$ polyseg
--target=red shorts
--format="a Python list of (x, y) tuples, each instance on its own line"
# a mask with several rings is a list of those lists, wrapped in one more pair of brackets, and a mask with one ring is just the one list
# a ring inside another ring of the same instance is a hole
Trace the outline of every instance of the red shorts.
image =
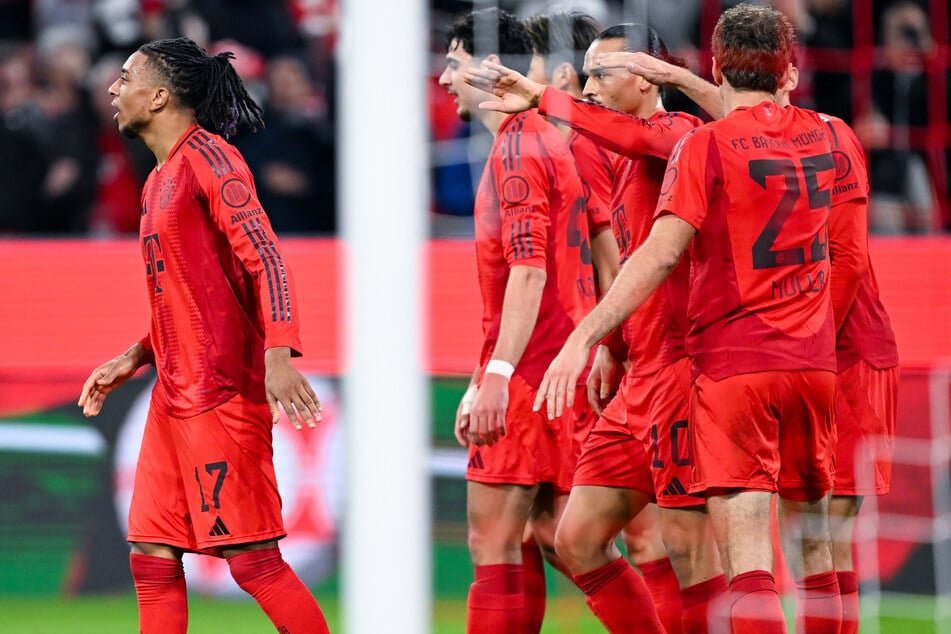
[(573, 409), (573, 422), (570, 443), (566, 446), (565, 459), (566, 481), (571, 484), (584, 445), (598, 418), (595, 414), (587, 399), (587, 389), (580, 386), (576, 391)]
[(466, 480), (488, 484), (515, 484), (529, 486), (545, 482), (552, 483), (560, 490), (567, 490), (570, 481), (566, 480), (565, 458), (566, 448), (570, 443), (570, 435), (573, 424), (573, 412), (569, 410), (559, 418), (549, 422), (544, 405), (538, 413), (531, 410), (538, 391), (517, 374), (513, 374), (509, 384), (509, 401), (505, 422), (506, 435), (491, 446), (478, 446), (470, 444)]
[(650, 496), (660, 506), (668, 508), (695, 506), (704, 503), (700, 495), (690, 495), (691, 462), (690, 458), (687, 415), (690, 380), (689, 361), (685, 358), (652, 375), (643, 377), (625, 376), (614, 399), (607, 406), (592, 430), (583, 448), (574, 479), (574, 485), (616, 487), (640, 490)]
[(818, 500), (833, 487), (835, 438), (834, 417), (836, 376), (833, 372), (813, 370), (797, 371), (770, 371), (736, 375), (717, 382), (702, 374), (695, 381), (690, 399), (691, 443), (694, 467), (691, 491), (710, 489), (747, 489), (777, 492), (786, 499), (804, 501)]
[(836, 421), (837, 441), (835, 452), (836, 474), (833, 495), (860, 496), (887, 493), (890, 488), (892, 461), (897, 413), (897, 397), (900, 368), (876, 369), (863, 360), (838, 374), (837, 415)]
[(267, 404), (254, 404), (239, 395), (205, 413), (184, 419), (168, 416), (153, 394), (139, 454), (129, 515), (128, 541), (165, 544), (186, 550), (216, 555), (226, 546), (272, 540), (286, 535), (281, 516), (281, 504), (273, 464), (271, 415)]

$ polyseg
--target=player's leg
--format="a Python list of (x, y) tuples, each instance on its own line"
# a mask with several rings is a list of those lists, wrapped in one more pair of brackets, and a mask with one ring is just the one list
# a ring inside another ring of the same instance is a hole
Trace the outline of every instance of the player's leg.
[(650, 501), (648, 495), (641, 490), (610, 487), (577, 485), (573, 487), (556, 533), (556, 549), (561, 559), (574, 574), (575, 581), (585, 594), (588, 605), (611, 632), (664, 632), (663, 628), (652, 602), (648, 589), (638, 574), (622, 556), (615, 543), (616, 534)]
[(836, 397), (836, 478), (830, 510), (830, 529), (833, 545), (833, 559), (838, 579), (842, 603), (842, 623), (841, 634), (857, 634), (859, 623), (859, 580), (852, 561), (855, 522), (864, 496), (885, 494), (890, 490), (891, 468), (897, 410), (897, 395), (900, 376), (898, 367), (878, 369), (863, 361), (859, 361), (838, 374), (838, 391)]
[(551, 483), (542, 483), (539, 488), (535, 501), (532, 507), (522, 546), (523, 564), (525, 576), (526, 616), (526, 633), (531, 634), (540, 631), (546, 605), (546, 591), (544, 569), (545, 560), (573, 583), (573, 576), (557, 555), (555, 548), (555, 533), (568, 499), (568, 494)]
[(838, 634), (841, 626), (842, 607), (837, 576), (833, 566), (832, 547), (829, 525), (829, 507), (834, 471), (835, 431), (834, 426), (835, 376), (832, 372), (803, 371), (786, 373), (782, 391), (777, 391), (776, 405), (780, 420), (781, 467), (778, 482), (779, 498), (777, 502), (778, 525), (786, 561), (797, 587), (796, 631), (800, 633)]
[(857, 634), (859, 621), (859, 583), (852, 556), (852, 550), (856, 520), (863, 498), (859, 496), (845, 496), (833, 495), (830, 505), (829, 517), (833, 556), (833, 564), (836, 571), (842, 605), (842, 625), (839, 634)]
[(678, 583), (679, 599), (682, 617), (682, 629), (685, 634), (701, 634), (709, 631), (712, 621), (711, 616), (716, 606), (726, 595), (728, 588), (721, 566), (707, 511), (705, 506), (660, 508), (659, 521), (671, 568)]
[(654, 604), (668, 634), (680, 633), (682, 629), (682, 608), (679, 582), (669, 559), (663, 539), (657, 506), (649, 503), (636, 517), (623, 528), (621, 536), (631, 562), (640, 571), (649, 590)]
[(238, 585), (256, 601), (278, 630), (290, 634), (320, 634), (329, 633), (329, 628), (316, 600), (297, 575), (283, 559), (276, 540), (264, 542), (238, 545), (222, 549), (222, 553), (227, 560), (232, 576)]
[(762, 372), (732, 376), (717, 381), (701, 373), (693, 383), (690, 400), (689, 433), (693, 467), (690, 492), (706, 492), (709, 517), (718, 547), (720, 562), (729, 580), (728, 615), (734, 633), (786, 633), (785, 619), (772, 572), (772, 546), (770, 534), (771, 501), (780, 467), (779, 423), (770, 406), (778, 373)]
[(211, 410), (173, 425), (176, 450), (183, 477), (188, 484), (186, 491), (197, 550), (224, 555), (228, 562), (232, 576), (241, 588), (253, 597), (278, 630), (292, 634), (322, 634), (329, 631), (318, 601), (282, 557), (276, 541), (285, 536), (273, 460), (271, 416), (267, 404), (252, 403), (240, 395)]
[(474, 568), (475, 581), (470, 587), (467, 604), (468, 614), (466, 631), (470, 634), (500, 634), (505, 633), (522, 634), (525, 623), (525, 581), (522, 558), (522, 546), (523, 536), (538, 487), (510, 484), (488, 484), (469, 480), (467, 484), (468, 545)]
[(136, 592), (141, 634), (184, 634), (187, 630), (188, 619), (186, 585), (182, 561), (182, 550), (165, 545), (148, 543), (133, 543), (130, 558), (130, 567)]
[[(670, 620), (677, 618), (680, 622), (668, 624), (668, 631), (704, 632), (708, 630), (711, 605), (727, 590), (707, 516), (699, 492), (689, 493), (693, 477), (689, 441), (688, 405), (690, 392), (690, 362), (685, 358), (658, 372), (651, 380), (650, 387), (645, 393), (647, 415), (642, 417), (644, 446), (649, 455), (654, 492), (659, 507), (658, 524), (666, 552), (666, 559), (641, 567), (658, 605), (663, 607)], [(657, 581), (658, 571), (665, 572), (669, 582), (665, 588)], [(667, 591), (664, 595), (655, 590), (659, 587)]]
[[(191, 531), (186, 519), (189, 513), (183, 485), (169, 431), (170, 420), (164, 413), (164, 407), (153, 404), (149, 410), (137, 464), (129, 515), (128, 539), (131, 543), (130, 568), (136, 591), (139, 617), (139, 629), (142, 634), (183, 634), (187, 631), (188, 615), (186, 585), (181, 559), (183, 549), (191, 548)], [(166, 543), (155, 543), (156, 539)]]
[(773, 559), (770, 532), (770, 501), (773, 494), (769, 491), (755, 491), (743, 490), (708, 496), (707, 503), (721, 562), (730, 580), (729, 616), (734, 634), (786, 634), (785, 619), (771, 569)]

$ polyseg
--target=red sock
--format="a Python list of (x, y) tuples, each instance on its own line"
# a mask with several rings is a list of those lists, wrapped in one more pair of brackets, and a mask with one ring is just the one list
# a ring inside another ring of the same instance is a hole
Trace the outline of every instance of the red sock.
[(710, 626), (714, 619), (710, 615), (716, 601), (727, 594), (728, 587), (723, 574), (685, 588), (681, 590), (681, 595), (683, 615), (683, 634), (705, 634), (710, 630)]
[(134, 553), (130, 557), (130, 567), (137, 596), (139, 616), (139, 634), (183, 634), (187, 631), (188, 619), (186, 586), (182, 561)]
[(524, 630), (525, 600), (525, 583), (523, 566), (518, 564), (497, 564), (485, 566), (476, 566), (474, 572), (475, 581), (470, 587), (467, 603), (467, 634), (521, 634)]
[(537, 544), (533, 541), (522, 544), (522, 554), (524, 574), (525, 602), (525, 634), (539, 634), (545, 614), (546, 604), (546, 589), (544, 559)]
[(575, 582), (586, 595), (586, 601), (592, 611), (612, 634), (643, 633), (664, 634), (664, 628), (651, 600), (650, 593), (641, 577), (622, 557), (597, 569), (575, 576)]
[(253, 597), (281, 634), (329, 634), (327, 623), (315, 598), (282, 557), (277, 547), (266, 549), (245, 551), (227, 559), (233, 578), (243, 590)]
[(797, 592), (796, 632), (800, 634), (839, 634), (842, 620), (842, 605), (839, 593), (837, 574), (834, 569), (828, 572), (809, 576), (802, 579), (796, 580)]
[(681, 634), (683, 630), (682, 605), (681, 599), (680, 586), (669, 559), (667, 557), (637, 565), (648, 588), (658, 614), (668, 634)]
[(859, 582), (857, 573), (854, 571), (837, 571), (838, 581), (842, 604), (842, 623), (840, 631), (841, 634), (858, 634), (859, 620)]
[(779, 599), (773, 575), (766, 570), (755, 570), (734, 576), (730, 583), (730, 618), (733, 634), (787, 634), (785, 616)]

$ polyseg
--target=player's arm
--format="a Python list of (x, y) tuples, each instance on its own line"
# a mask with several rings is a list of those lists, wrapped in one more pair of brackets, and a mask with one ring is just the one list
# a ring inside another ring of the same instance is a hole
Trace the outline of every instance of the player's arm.
[(504, 296), (499, 336), (490, 361), (486, 365), (485, 372), (471, 411), (469, 427), (471, 440), (478, 445), (484, 444), (493, 445), (505, 432), (505, 419), (508, 403), (508, 388), (511, 374), (524, 352), (535, 326), (547, 277), (545, 269), (527, 265), (516, 265), (511, 267)]
[(828, 126), (833, 146), (842, 158), (836, 165), (836, 193), (831, 196), (831, 205), (828, 228), (830, 267), (830, 292), (836, 331), (843, 325), (869, 267), (868, 240), (868, 172), (863, 149), (853, 131), (841, 120), (830, 120), (822, 117)]
[(595, 61), (600, 66), (607, 68), (625, 68), (630, 72), (641, 76), (656, 85), (673, 87), (679, 90), (715, 119), (721, 119), (725, 114), (719, 88), (714, 84), (703, 79), (686, 68), (674, 65), (643, 52), (615, 52), (600, 54)]
[[(279, 421), (281, 405), (295, 428), (302, 429), (302, 420), (312, 429), (321, 418), (321, 407), (318, 398), (307, 380), (291, 363), (291, 357), (301, 355), (298, 308), (293, 278), (284, 260), (275, 234), (257, 196), (250, 173), (239, 154), (233, 152), (228, 158), (229, 170), (219, 173), (197, 160), (191, 162), (197, 184), (208, 205), (210, 215), (220, 230), (226, 235), (234, 253), (256, 282), (257, 295), (264, 334), (265, 374), (265, 390), (274, 425)], [(216, 149), (223, 157), (227, 148)]]
[(147, 334), (143, 339), (133, 345), (124, 353), (98, 367), (92, 372), (83, 385), (77, 405), (82, 408), (84, 415), (88, 417), (97, 415), (101, 410), (106, 397), (135, 374), (138, 369), (154, 362), (154, 353)]
[(649, 155), (667, 159), (672, 148), (688, 128), (670, 128), (619, 112), (582, 99), (578, 99), (566, 92), (529, 80), (518, 72), (496, 63), (484, 61), (481, 66), (467, 68), (463, 77), (466, 82), (496, 96), (498, 100), (482, 102), (479, 107), (483, 109), (511, 113), (520, 112), (537, 106), (540, 113), (571, 127), (613, 152), (627, 156)]
[(559, 354), (550, 365), (539, 389), (534, 408), (539, 411), (543, 402), (547, 403), (548, 418), (560, 417), (567, 401), (567, 407), (573, 406), (573, 387), (584, 368), (591, 348), (639, 308), (674, 269), (697, 231), (692, 225), (672, 214), (666, 214), (656, 219), (648, 237), (624, 264), (609, 291), (571, 334)]

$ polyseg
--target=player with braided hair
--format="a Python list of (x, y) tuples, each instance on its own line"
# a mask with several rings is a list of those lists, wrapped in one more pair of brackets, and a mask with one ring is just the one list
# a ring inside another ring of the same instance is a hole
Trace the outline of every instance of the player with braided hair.
[(330, 631), (315, 599), (282, 557), (276, 542), (285, 536), (273, 463), (272, 425), (279, 421), (279, 402), (296, 428), (315, 427), (320, 418), (320, 402), (304, 377), (289, 362), (301, 353), (298, 309), (292, 276), (257, 197), (252, 176), (241, 154), (225, 140), (244, 119), (252, 128), (263, 127), (260, 107), (251, 99), (230, 62), (232, 53), (210, 56), (193, 41), (184, 38), (147, 43), (129, 57), (111, 88), (118, 127), (125, 136), (142, 139), (158, 161), (146, 182), (142, 197), (140, 241), (152, 315), (150, 331), (124, 353), (95, 369), (83, 386), (79, 404), (86, 416), (98, 415), (106, 397), (146, 364), (154, 364), (158, 374), (140, 450), (129, 516), (130, 565), (138, 599), (141, 634), (184, 634), (187, 629), (187, 601), (182, 556), (187, 551), (226, 558), (236, 583), (256, 599), (279, 632), (287, 634), (322, 634)]

